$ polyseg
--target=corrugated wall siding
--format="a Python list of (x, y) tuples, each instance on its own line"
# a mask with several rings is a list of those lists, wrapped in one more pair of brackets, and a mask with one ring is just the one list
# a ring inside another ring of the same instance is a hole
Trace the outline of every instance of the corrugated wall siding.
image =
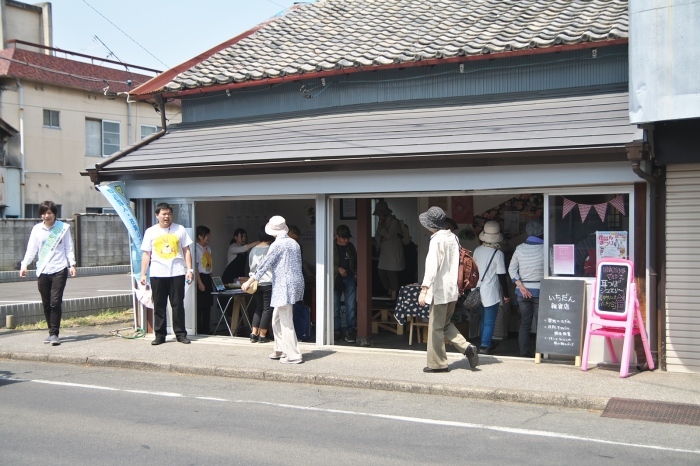
[(667, 370), (678, 372), (700, 372), (700, 288), (697, 283), (700, 273), (700, 164), (668, 166), (667, 171), (666, 230), (666, 358)]
[(460, 72), (460, 64), (388, 70), (327, 78), (325, 88), (320, 79), (304, 80), (268, 88), (231, 92), (230, 97), (223, 93), (214, 96), (185, 98), (182, 102), (183, 123), (312, 110), (350, 105), (423, 99), (437, 99), (458, 97), (491, 95), (627, 83), (628, 79), (627, 46), (597, 48), (596, 59), (590, 50), (464, 63), (464, 72)]

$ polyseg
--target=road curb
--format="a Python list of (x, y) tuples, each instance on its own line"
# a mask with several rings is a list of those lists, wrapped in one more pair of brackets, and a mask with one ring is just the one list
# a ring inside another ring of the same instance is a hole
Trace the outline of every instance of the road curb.
[(601, 411), (606, 408), (609, 398), (579, 395), (569, 395), (547, 392), (539, 392), (523, 390), (508, 390), (484, 387), (468, 387), (445, 384), (431, 384), (393, 380), (383, 380), (341, 376), (329, 374), (309, 374), (229, 367), (205, 366), (176, 363), (160, 363), (104, 357), (86, 357), (63, 355), (51, 355), (34, 353), (0, 352), (0, 359), (6, 359), (119, 368), (146, 371), (172, 372), (180, 374), (237, 378), (280, 382), (368, 389), (430, 395), (447, 396), (492, 401), (499, 401)]

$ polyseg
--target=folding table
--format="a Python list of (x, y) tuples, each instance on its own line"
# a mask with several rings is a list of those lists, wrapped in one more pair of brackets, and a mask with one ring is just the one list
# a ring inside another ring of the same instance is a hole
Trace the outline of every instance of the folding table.
[[(213, 291), (212, 295), (215, 299), (221, 313), (221, 316), (214, 331), (215, 334), (218, 329), (221, 321), (223, 319), (231, 336), (235, 336), (225, 316), (225, 311), (234, 299), (239, 298), (234, 303), (232, 310), (232, 316), (231, 323), (236, 322), (236, 329), (244, 318), (247, 323), (249, 328), (252, 332), (252, 325), (248, 317), (247, 312), (249, 306), (252, 301), (252, 296), (240, 289), (229, 289), (222, 291)], [(224, 300), (217, 298), (228, 298), (224, 306), (220, 303)], [(236, 316), (239, 311), (241, 312), (242, 316)], [(245, 304), (240, 303), (241, 298)]]

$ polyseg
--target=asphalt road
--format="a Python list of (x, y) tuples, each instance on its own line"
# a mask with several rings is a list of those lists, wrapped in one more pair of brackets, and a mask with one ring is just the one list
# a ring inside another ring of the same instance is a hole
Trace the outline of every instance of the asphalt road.
[[(66, 286), (63, 298), (68, 299), (105, 296), (119, 294), (127, 294), (131, 292), (131, 277), (127, 274), (114, 274), (112, 275), (89, 276), (83, 277), (69, 277)], [(41, 300), (37, 287), (37, 280), (25, 280), (16, 282), (0, 283), (0, 305), (6, 305), (10, 304), (40, 302)]]
[(693, 427), (601, 418), (600, 413), (538, 406), (474, 401), (456, 398), (235, 379), (185, 376), (112, 369), (2, 360), (0, 364), (0, 402), (0, 434), (3, 464), (121, 464), (132, 462), (151, 464), (276, 464), (282, 465), (375, 464), (532, 464), (543, 465), (582, 464), (697, 464), (700, 460), (700, 428)]

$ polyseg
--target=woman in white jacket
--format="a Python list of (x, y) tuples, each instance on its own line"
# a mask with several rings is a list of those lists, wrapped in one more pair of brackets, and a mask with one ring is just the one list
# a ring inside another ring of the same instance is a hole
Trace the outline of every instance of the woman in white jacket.
[(420, 305), (430, 304), (428, 329), (427, 366), (422, 371), (428, 373), (449, 371), (444, 340), (450, 341), (455, 348), (466, 356), (472, 370), (478, 365), (478, 353), (476, 347), (468, 342), (451, 322), (458, 296), (459, 240), (451, 231), (445, 229), (445, 213), (441, 208), (433, 206), (418, 217), (424, 227), (433, 233), (430, 240), (429, 249), (426, 259), (425, 272), (418, 301)]

